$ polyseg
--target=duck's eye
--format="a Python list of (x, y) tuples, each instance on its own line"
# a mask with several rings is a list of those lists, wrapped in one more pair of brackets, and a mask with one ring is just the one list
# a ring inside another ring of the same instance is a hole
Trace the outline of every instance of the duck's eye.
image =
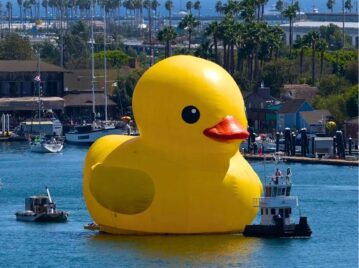
[(200, 113), (198, 109), (194, 106), (186, 106), (182, 111), (182, 117), (184, 121), (190, 124), (192, 124), (198, 121), (200, 117)]

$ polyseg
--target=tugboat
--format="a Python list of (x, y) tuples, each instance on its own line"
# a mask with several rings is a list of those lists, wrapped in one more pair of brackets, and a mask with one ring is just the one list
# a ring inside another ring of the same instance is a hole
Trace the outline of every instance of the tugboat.
[(16, 217), (16, 220), (22, 221), (33, 222), (67, 222), (68, 213), (64, 211), (57, 210), (56, 205), (53, 201), (50, 194), (49, 190), (46, 186), (46, 194), (35, 196), (31, 196), (25, 199), (25, 211), (19, 211), (15, 213)]
[(290, 169), (288, 167), (286, 176), (282, 176), (280, 171), (277, 167), (275, 174), (271, 177), (269, 182), (266, 181), (264, 185), (264, 197), (259, 198), (254, 200), (254, 206), (259, 207), (260, 209), (261, 217), (260, 224), (247, 225), (244, 230), (243, 235), (250, 237), (278, 238), (283, 237), (311, 237), (312, 232), (307, 222), (307, 217), (300, 216), (299, 223), (294, 223), (291, 218), (292, 212), (298, 205), (298, 196), (290, 196), (292, 186)]

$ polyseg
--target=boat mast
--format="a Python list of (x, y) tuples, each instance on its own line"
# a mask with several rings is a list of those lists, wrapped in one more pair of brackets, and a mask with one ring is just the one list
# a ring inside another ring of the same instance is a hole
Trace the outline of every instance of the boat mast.
[(96, 115), (95, 104), (96, 106), (95, 99), (95, 83), (94, 64), (94, 41), (95, 43), (94, 36), (94, 13), (95, 11), (94, 4), (93, 0), (91, 0), (91, 10), (92, 8), (91, 17), (91, 78), (92, 96), (92, 110), (94, 118), (94, 121), (96, 121)]
[(36, 73), (36, 78), (35, 78), (37, 83), (38, 95), (38, 115), (39, 129), (40, 131), (41, 126), (41, 122), (40, 124), (41, 118), (40, 119), (41, 109), (41, 85), (40, 66), (40, 53), (38, 53)]
[(103, 8), (104, 12), (104, 85), (105, 103), (105, 122), (109, 121), (108, 120), (108, 113), (107, 92), (107, 65), (106, 48), (107, 37), (106, 30), (106, 6), (105, 3)]

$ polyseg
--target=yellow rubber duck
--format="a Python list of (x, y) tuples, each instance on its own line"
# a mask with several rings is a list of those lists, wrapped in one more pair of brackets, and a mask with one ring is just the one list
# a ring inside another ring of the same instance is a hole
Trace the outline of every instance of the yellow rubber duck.
[(212, 62), (191, 56), (180, 56), (168, 57), (147, 70), (136, 85), (133, 98), (133, 110), (140, 134), (138, 137), (116, 135), (106, 136), (95, 142), (91, 147), (85, 160), (84, 179), (84, 196), (89, 212), (102, 231), (117, 234), (180, 234), (241, 232), (255, 217), (257, 210), (253, 205), (254, 198), (260, 197), (262, 187), (259, 178), (239, 152), (239, 143), (248, 137), (247, 124), (243, 99), (240, 90), (233, 79), (223, 68)]

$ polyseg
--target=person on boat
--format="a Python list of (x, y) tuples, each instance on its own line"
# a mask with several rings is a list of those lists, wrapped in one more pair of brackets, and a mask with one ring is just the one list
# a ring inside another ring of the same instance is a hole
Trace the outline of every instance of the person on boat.
[(127, 135), (130, 135), (131, 133), (131, 127), (129, 123), (130, 122), (126, 122), (126, 126), (125, 126), (127, 133)]
[(289, 182), (290, 180), (290, 178), (292, 174), (291, 173), (291, 169), (289, 167), (287, 168), (286, 181)]
[(279, 168), (277, 168), (275, 174), (274, 179), (274, 183), (277, 184), (278, 184), (279, 179), (281, 176), (281, 170), (280, 172)]

